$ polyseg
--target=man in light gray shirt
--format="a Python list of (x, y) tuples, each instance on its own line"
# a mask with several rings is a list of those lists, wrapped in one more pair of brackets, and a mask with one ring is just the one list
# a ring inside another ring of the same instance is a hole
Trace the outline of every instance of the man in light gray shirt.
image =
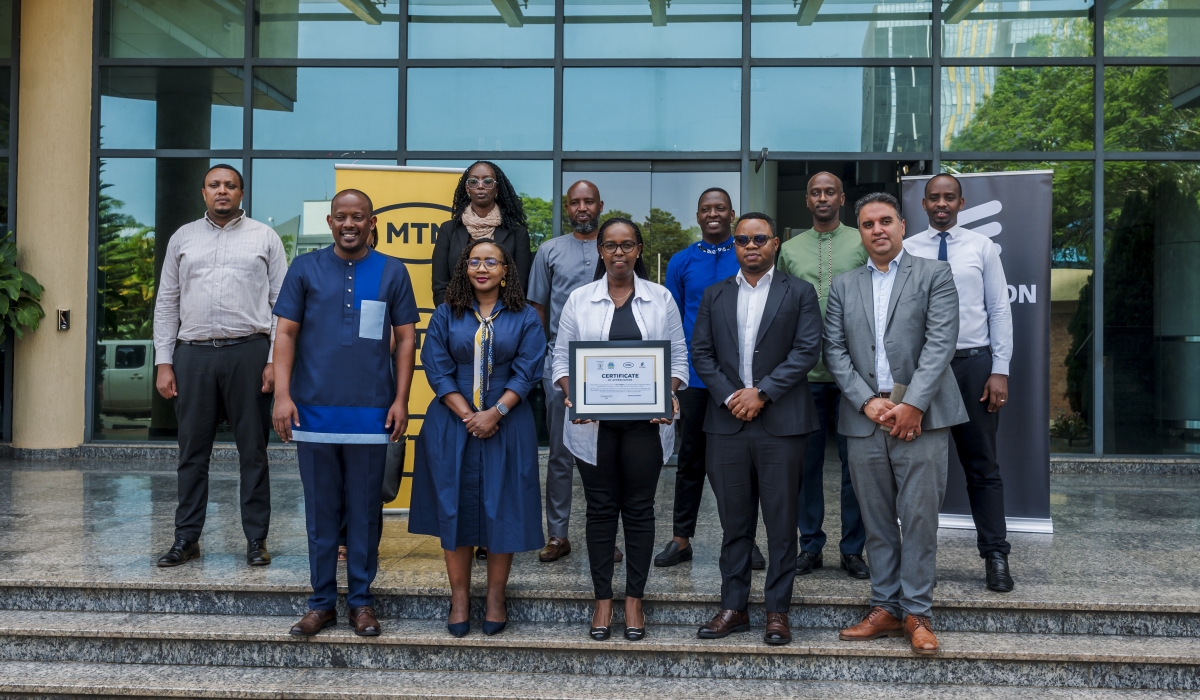
[(286, 255), (280, 238), (270, 227), (249, 218), (240, 207), (244, 191), (242, 176), (233, 166), (214, 165), (205, 176), (202, 191), (207, 208), (205, 216), (180, 228), (169, 240), (158, 285), (154, 317), (156, 388), (165, 399), (174, 399), (179, 441), (178, 495), (174, 544), (158, 561), (158, 566), (177, 566), (199, 555), (199, 541), (207, 509), (209, 463), (222, 405), (233, 429), (240, 459), (242, 528), (247, 539), (247, 563), (253, 566), (269, 565), (271, 559), (265, 545), (270, 517), (269, 475), (266, 452), (274, 378), (271, 354), (275, 325), (272, 311), (286, 272)]
[(533, 262), (527, 296), (538, 313), (548, 333), (548, 349), (543, 379), (550, 446), (545, 497), (548, 543), (539, 553), (539, 561), (551, 562), (571, 553), (568, 530), (572, 499), (574, 458), (563, 442), (564, 423), (566, 412), (563, 393), (551, 380), (551, 365), (561, 310), (573, 291), (595, 280), (599, 257), (596, 241), (603, 204), (598, 188), (589, 181), (577, 181), (567, 191), (567, 214), (573, 234), (554, 237), (541, 245)]

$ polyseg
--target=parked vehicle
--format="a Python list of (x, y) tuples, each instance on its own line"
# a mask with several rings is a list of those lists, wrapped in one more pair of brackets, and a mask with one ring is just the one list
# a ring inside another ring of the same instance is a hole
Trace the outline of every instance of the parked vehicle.
[(152, 394), (154, 390), (153, 340), (99, 340), (97, 349), (103, 368), (101, 411), (106, 414), (118, 414), (128, 416), (149, 415), (151, 411)]

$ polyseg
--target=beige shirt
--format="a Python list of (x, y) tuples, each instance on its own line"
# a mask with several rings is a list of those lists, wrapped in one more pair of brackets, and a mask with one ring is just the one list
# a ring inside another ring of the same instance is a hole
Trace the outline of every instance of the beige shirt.
[(172, 364), (176, 340), (199, 341), (236, 338), (259, 333), (269, 333), (273, 349), (275, 321), (272, 311), (287, 270), (286, 254), (281, 240), (273, 229), (243, 214), (221, 228), (206, 217), (184, 225), (173, 235), (168, 244), (158, 286), (154, 317), (155, 364)]

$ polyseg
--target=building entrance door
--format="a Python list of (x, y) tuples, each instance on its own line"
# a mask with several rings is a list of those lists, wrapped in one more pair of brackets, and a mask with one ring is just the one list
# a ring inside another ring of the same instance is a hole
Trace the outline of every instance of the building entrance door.
[[(840, 220), (850, 226), (855, 226), (854, 205), (859, 198), (873, 192), (887, 192), (899, 198), (900, 192), (899, 176), (923, 172), (929, 163), (921, 161), (788, 161), (766, 162), (754, 177), (762, 177), (765, 184), (762, 188), (769, 194), (766, 201), (770, 203), (770, 194), (774, 192), (777, 223), (781, 237), (785, 240), (798, 233), (812, 227), (812, 216), (806, 207), (805, 196), (808, 182), (812, 176), (820, 172), (830, 172), (841, 179), (846, 197)], [(774, 185), (769, 181), (774, 178)]]

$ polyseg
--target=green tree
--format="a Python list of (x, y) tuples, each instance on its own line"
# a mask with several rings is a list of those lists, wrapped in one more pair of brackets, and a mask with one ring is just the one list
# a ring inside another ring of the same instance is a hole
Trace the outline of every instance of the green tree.
[(121, 211), (124, 204), (105, 192), (111, 185), (102, 182), (99, 187), (97, 218), (97, 255), (100, 316), (100, 337), (104, 339), (149, 339), (152, 333), (154, 289), (154, 229), (138, 222), (131, 216)]
[(535, 252), (543, 242), (553, 236), (553, 215), (551, 201), (535, 197), (523, 193), (520, 195), (527, 219), (531, 250)]
[[(663, 209), (651, 208), (649, 215), (643, 225), (643, 231), (645, 243), (644, 254), (648, 270), (653, 280), (661, 283), (659, 270), (664, 277), (670, 259), (673, 255), (691, 244), (693, 240), (691, 230), (683, 228), (680, 222), (671, 214)], [(658, 259), (661, 254), (661, 269)]]

